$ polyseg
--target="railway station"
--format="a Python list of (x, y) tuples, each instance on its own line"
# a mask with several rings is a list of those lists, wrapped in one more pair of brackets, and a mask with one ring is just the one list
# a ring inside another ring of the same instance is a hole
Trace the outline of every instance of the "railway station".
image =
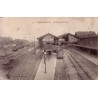
[(57, 36), (54, 35), (50, 33), (48, 33), (44, 35), (37, 38), (37, 42), (33, 43), (33, 45), (28, 45), (28, 42), (24, 47), (22, 42), (22, 46), (21, 46), (19, 41), (18, 40), (19, 45), (14, 43), (12, 50), (13, 52), (12, 54), (5, 57), (4, 57), (2, 53), (2, 62), (3, 69), (7, 70), (4, 73), (7, 75), (3, 77), (6, 79), (15, 80), (94, 80), (98, 79), (98, 58), (97, 60), (98, 54), (98, 36), (95, 32), (91, 31), (87, 32), (76, 32), (75, 35), (68, 33)]
[[(12, 23), (9, 18), (7, 19), (10, 21), (7, 21), (9, 25), (7, 30), (6, 31), (4, 27), (5, 32), (1, 32), (4, 33), (0, 38), (0, 79), (3, 80), (97, 80), (98, 78), (98, 33), (94, 26), (91, 25), (90, 22), (93, 18), (89, 19), (89, 18), (82, 18), (83, 22), (81, 24), (80, 18), (28, 18), (22, 18), (23, 20), (16, 18), (17, 19), (12, 18)], [(89, 21), (87, 26), (84, 21), (87, 19)], [(94, 23), (98, 20), (97, 18), (93, 19)], [(38, 21), (42, 19), (43, 21)], [(63, 22), (66, 20), (68, 22)], [(83, 31), (83, 28), (87, 28), (85, 29)], [(11, 33), (13, 30), (14, 34), (12, 33)], [(2, 22), (5, 19), (3, 18)], [(10, 30), (12, 30), (10, 33), (9, 29)], [(17, 23), (15, 24), (11, 24), (13, 23)], [(5, 21), (7, 20), (6, 18)], [(62, 20), (64, 21), (59, 21)], [(74, 21), (77, 20), (76, 22)]]

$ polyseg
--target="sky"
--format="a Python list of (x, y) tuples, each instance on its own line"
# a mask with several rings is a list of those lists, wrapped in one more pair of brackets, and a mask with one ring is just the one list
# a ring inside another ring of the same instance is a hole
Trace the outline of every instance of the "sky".
[(90, 18), (92, 17), (2, 17), (4, 18), (0, 18), (0, 36), (4, 36), (11, 37), (14, 39), (26, 39), (30, 41), (33, 41), (35, 35), (35, 38), (40, 37), (40, 36), (45, 34), (48, 33), (55, 34), (53, 35), (59, 36), (60, 34), (69, 33), (75, 34), (75, 32), (80, 31), (95, 31), (98, 35), (98, 18), (96, 17)]

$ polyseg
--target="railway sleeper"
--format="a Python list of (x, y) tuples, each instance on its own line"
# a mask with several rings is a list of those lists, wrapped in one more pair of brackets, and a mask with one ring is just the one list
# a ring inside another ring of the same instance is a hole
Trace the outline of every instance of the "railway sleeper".
[(98, 77), (94, 71), (93, 73), (93, 69), (92, 71), (89, 67), (85, 66), (87, 65), (83, 66), (85, 65), (81, 62), (78, 63), (78, 58), (76, 58), (76, 57), (72, 55), (72, 53), (69, 54), (73, 57), (73, 58), (79, 65), (85, 72), (88, 76), (90, 78), (94, 80), (95, 79)]

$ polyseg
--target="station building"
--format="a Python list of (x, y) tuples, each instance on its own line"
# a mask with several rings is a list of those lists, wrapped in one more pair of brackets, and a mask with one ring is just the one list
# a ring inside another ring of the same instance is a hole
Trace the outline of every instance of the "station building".
[(78, 38), (74, 35), (69, 33), (68, 33), (58, 36), (59, 41), (57, 42), (60, 44), (74, 44), (78, 42)]
[(98, 55), (98, 38), (97, 34), (93, 31), (84, 31), (86, 32), (82, 31), (84, 32), (80, 31), (78, 32), (77, 33), (76, 31), (75, 36), (79, 38), (77, 48), (78, 46), (81, 50), (86, 51), (90, 53), (92, 53)]
[(48, 33), (44, 35), (38, 38), (37, 38), (39, 42), (39, 45), (42, 46), (45, 44), (54, 44), (54, 45), (58, 43), (58, 37), (52, 34)]
[(98, 38), (95, 32), (94, 31), (90, 31), (86, 32), (88, 31), (83, 32), (81, 31), (82, 32), (77, 32), (76, 31), (75, 36), (79, 38), (78, 43), (80, 45), (92, 47), (97, 47), (98, 45)]

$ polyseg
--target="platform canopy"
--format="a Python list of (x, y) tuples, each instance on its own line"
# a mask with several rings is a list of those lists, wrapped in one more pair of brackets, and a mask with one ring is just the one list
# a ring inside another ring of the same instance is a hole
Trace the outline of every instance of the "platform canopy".
[(75, 37), (76, 36), (79, 38), (86, 38), (93, 37), (97, 37), (96, 33), (93, 31), (79, 31), (75, 33)]

